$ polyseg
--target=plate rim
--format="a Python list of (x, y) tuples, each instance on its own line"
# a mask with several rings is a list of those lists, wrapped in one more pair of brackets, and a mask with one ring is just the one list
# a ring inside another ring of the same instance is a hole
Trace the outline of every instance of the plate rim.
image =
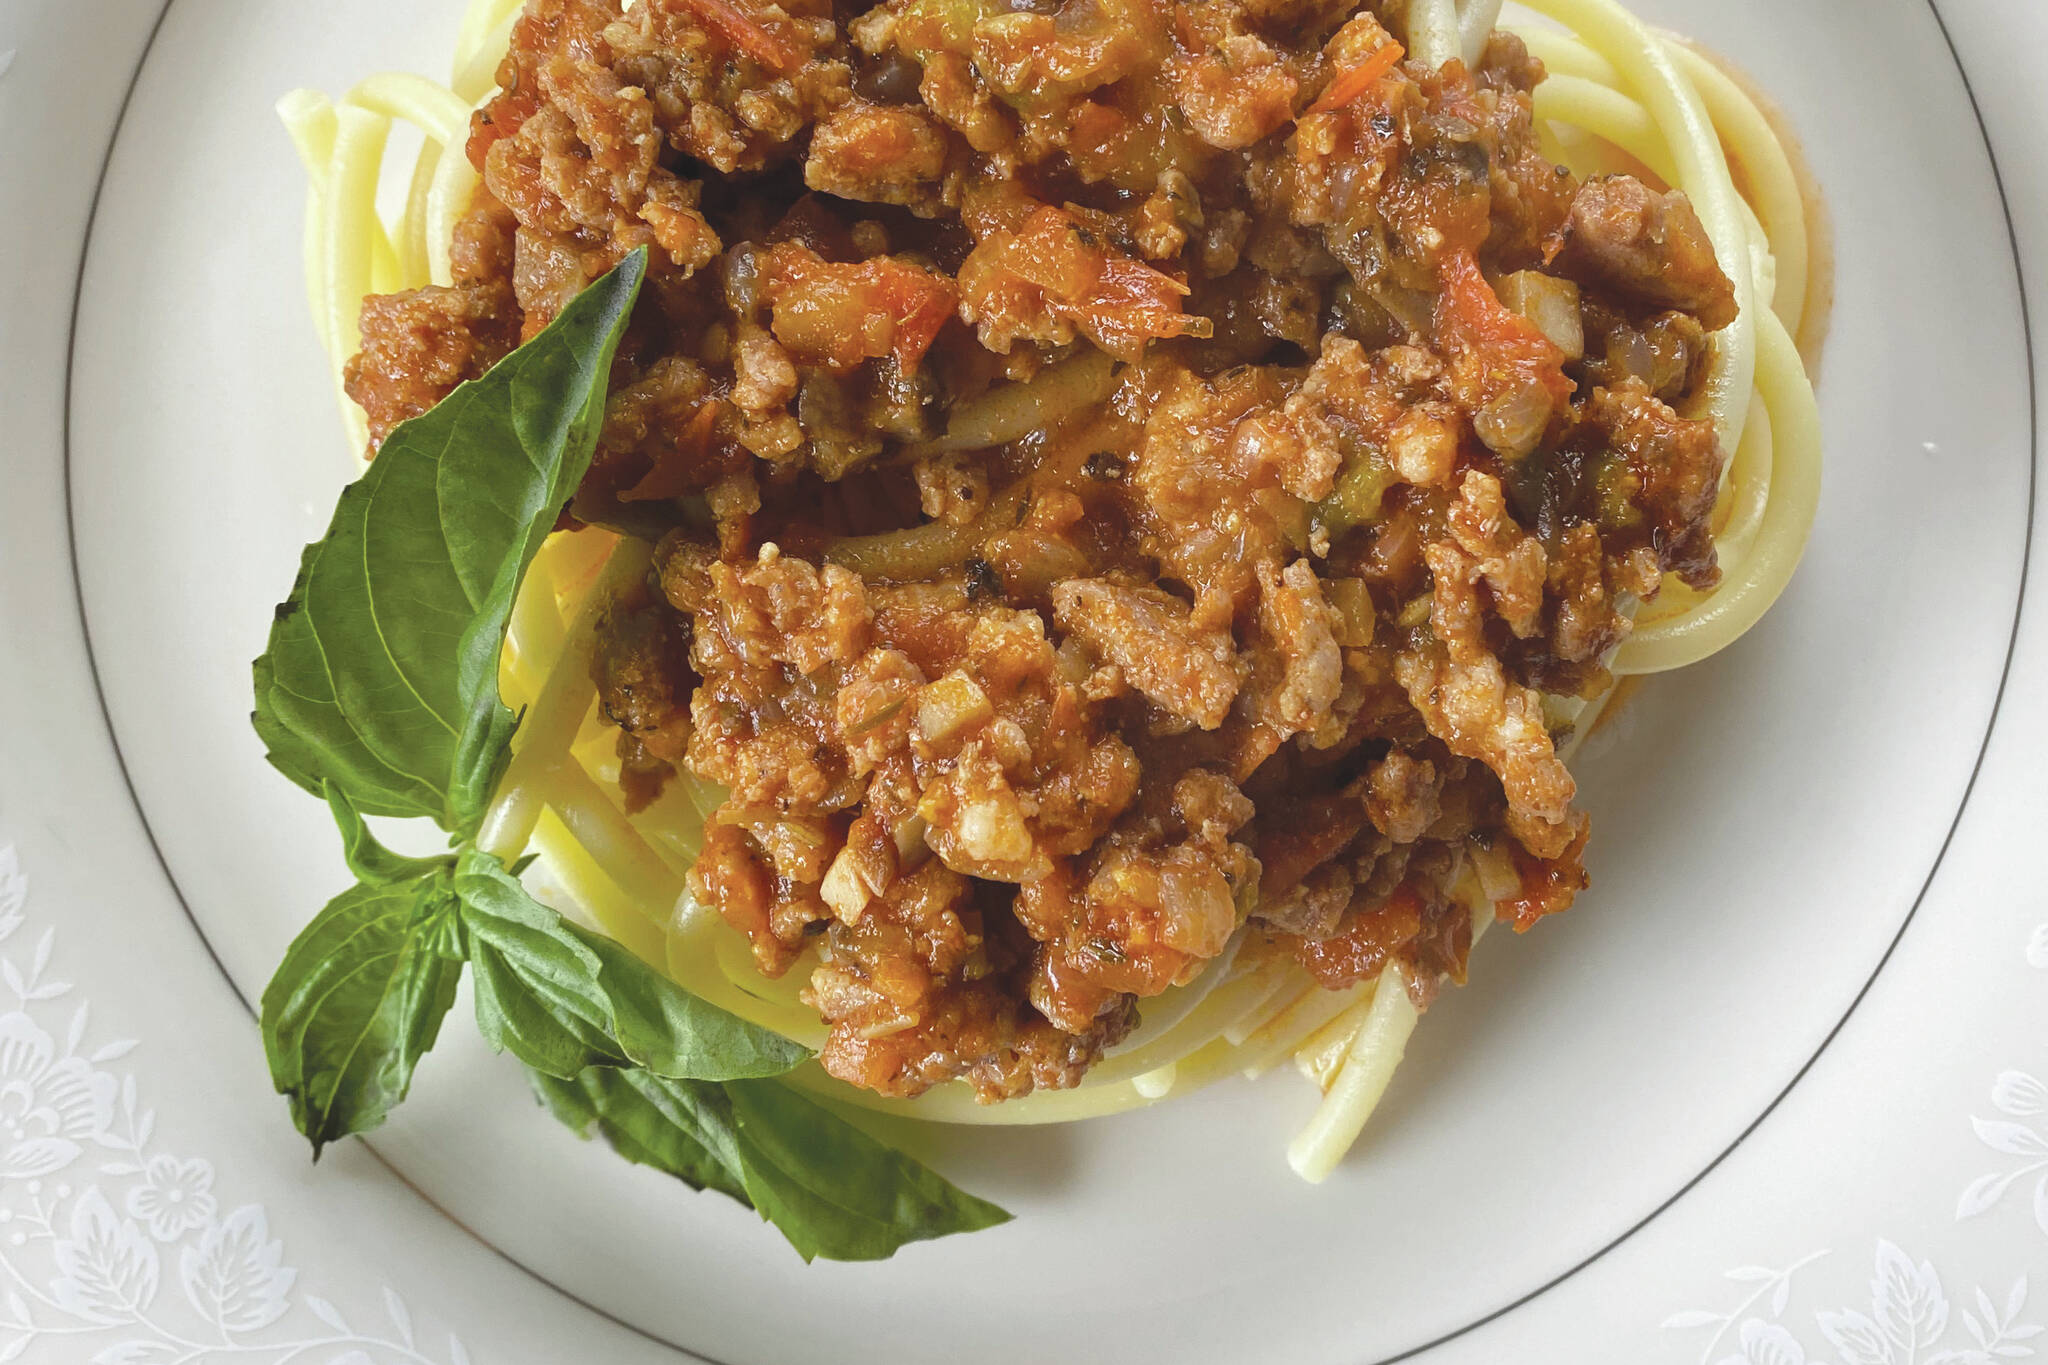
[[(2006, 702), (2034, 564), (2033, 554), (2039, 493), (2042, 413), (2033, 310), (2010, 190), (1970, 70), (1962, 59), (1940, 0), (1922, 0), (1939, 31), (1949, 66), (1960, 81), (1998, 200), (2023, 340), (2027, 426), (2026, 497), (2018, 579), (1995, 689), (1967, 778), (1934, 856), (1888, 943), (1853, 997), (1789, 1080), (1726, 1146), (1654, 1207), (1585, 1257), (1498, 1307), (1396, 1353), (1359, 1361), (1361, 1365), (1391, 1365), (1414, 1360), (1511, 1314), (1571, 1280), (1633, 1239), (1710, 1176), (1772, 1116), (1831, 1048), (1885, 971), (1927, 899), (1971, 804)], [(252, 1020), (258, 1011), (227, 968), (171, 867), (134, 782), (105, 691), (81, 571), (72, 455), (80, 312), (93, 253), (100, 204), (115, 151), (128, 124), (133, 97), (176, 0), (159, 0), (159, 8), (122, 87), (117, 111), (99, 156), (78, 252), (64, 327), (60, 401), (61, 476), (66, 564), (72, 590), (71, 609), (83, 642), (96, 711), (135, 819), (170, 893), (222, 982)], [(435, 1213), (495, 1257), (562, 1299), (688, 1361), (725, 1365), (729, 1363), (650, 1329), (580, 1296), (476, 1230), (415, 1183), (382, 1152), (374, 1135), (352, 1139), (388, 1174)]]

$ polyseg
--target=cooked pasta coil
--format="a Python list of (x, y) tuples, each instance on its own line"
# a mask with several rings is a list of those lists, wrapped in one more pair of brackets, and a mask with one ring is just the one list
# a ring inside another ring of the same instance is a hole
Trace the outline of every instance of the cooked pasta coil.
[[(1735, 322), (1714, 335), (1696, 416), (1712, 420), (1729, 459), (1714, 523), (1722, 580), (1704, 593), (1669, 580), (1609, 662), (1615, 676), (1654, 673), (1694, 663), (1734, 643), (1779, 597), (1799, 560), (1816, 511), (1820, 477), (1818, 417), (1804, 357), (1817, 348), (1827, 289), (1794, 154), (1741, 84), (1682, 40), (1647, 27), (1611, 0), (1523, 0), (1543, 22), (1513, 28), (1550, 72), (1533, 97), (1545, 148), (1581, 175), (1635, 168), (1685, 192), (1697, 210), (1739, 304)], [(628, 815), (589, 672), (597, 617), (614, 589), (645, 572), (647, 548), (598, 529), (555, 535), (534, 562), (513, 618), (501, 675), (506, 701), (525, 710), (516, 753), (482, 830), (481, 847), (508, 860), (534, 845), (571, 908), (706, 1000), (814, 1048), (824, 1035), (816, 1014), (798, 998), (810, 962), (771, 982), (756, 972), (743, 940), (689, 894), (685, 877), (719, 793), (685, 776), (647, 809)], [(1293, 963), (1244, 953), (1145, 1003), (1146, 1025), (1075, 1087), (984, 1106), (958, 1081), (905, 1101), (847, 1087), (810, 1064), (795, 1079), (842, 1102), (948, 1123), (1059, 1123), (1147, 1105), (1232, 1074), (1254, 1076), (1292, 1058), (1325, 1099), (1287, 1151), (1295, 1171), (1322, 1180), (1353, 1143), (1389, 1083), (1418, 1019), (1409, 967), (1398, 963), (1346, 990), (1324, 990)], [(366, 447), (365, 417), (340, 388), (364, 295), (450, 282), (450, 239), (478, 179), (463, 151), (471, 113), (487, 96), (519, 9), (518, 0), (471, 0), (448, 85), (396, 73), (370, 77), (338, 100), (297, 90), (278, 105), (308, 174), (304, 269), (314, 323), (333, 362), (344, 423), (356, 451)], [(918, 453), (991, 447), (1100, 404), (1117, 380), (1108, 356), (1091, 351), (954, 411), (949, 428)], [(934, 522), (908, 530), (840, 540), (827, 553), (865, 575), (910, 580), (959, 563), (981, 525)], [(1500, 18), (1500, 0), (1409, 0), (1406, 48), (1422, 62), (1475, 61)], [(1513, 890), (1513, 873), (1477, 855), (1454, 879), (1478, 937)], [(418, 130), (421, 148), (410, 166), (393, 165), (389, 133), (400, 122)], [(1603, 702), (1559, 705), (1576, 739), (1590, 731)], [(984, 521), (1016, 516), (1022, 485), (989, 501)], [(379, 215), (379, 185), (404, 180), (397, 215)]]

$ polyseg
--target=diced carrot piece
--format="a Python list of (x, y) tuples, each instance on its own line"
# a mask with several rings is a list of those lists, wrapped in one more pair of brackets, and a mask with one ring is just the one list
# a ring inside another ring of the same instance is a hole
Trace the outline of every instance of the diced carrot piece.
[(768, 30), (728, 0), (684, 0), (688, 7), (730, 43), (744, 51), (764, 66), (779, 74), (787, 74), (802, 64), (802, 56), (782, 39)]
[(1389, 41), (1373, 51), (1363, 62), (1337, 75), (1305, 112), (1312, 114), (1326, 112), (1349, 104), (1367, 92), (1401, 60), (1405, 51), (1398, 42)]

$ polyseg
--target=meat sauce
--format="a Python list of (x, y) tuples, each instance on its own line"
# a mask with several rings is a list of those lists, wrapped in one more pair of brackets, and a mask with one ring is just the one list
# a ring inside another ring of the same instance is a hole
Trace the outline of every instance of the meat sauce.
[[(654, 570), (608, 609), (594, 671), (635, 807), (680, 767), (726, 790), (689, 881), (775, 976), (815, 950), (805, 996), (830, 1027), (822, 1063), (842, 1079), (896, 1096), (963, 1079), (987, 1102), (1075, 1082), (1132, 1027), (1145, 999), (1196, 977), (1249, 922), (1247, 953), (1287, 954), (1332, 988), (1404, 962), (1421, 996), (1462, 975), (1472, 927), (1450, 890), (1472, 841), (1508, 846), (1523, 888), (1504, 914), (1520, 929), (1571, 904), (1588, 828), (1542, 715), (1541, 694), (1595, 695), (1610, 682), (1601, 663), (1668, 572), (1699, 588), (1717, 578), (1708, 523), (1724, 459), (1710, 426), (1679, 416), (1735, 299), (1687, 202), (1623, 176), (1582, 183), (1537, 151), (1529, 94), (1543, 73), (1515, 38), (1496, 34), (1475, 69), (1408, 63), (1374, 10), (1284, 0), (893, 0), (866, 9), (795, 0), (531, 0), (467, 147), (483, 183), (457, 238), (455, 282), (369, 301), (348, 383), (377, 440), (545, 325), (569, 296), (642, 245), (651, 273), (615, 367), (601, 445), (568, 515), (654, 542)], [(947, 438), (1008, 403), (1028, 420), (996, 442)]]

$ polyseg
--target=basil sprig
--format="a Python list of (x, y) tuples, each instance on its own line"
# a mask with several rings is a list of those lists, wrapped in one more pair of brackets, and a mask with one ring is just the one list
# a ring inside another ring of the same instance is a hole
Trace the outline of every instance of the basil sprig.
[[(261, 1028), (273, 1080), (317, 1157), (325, 1143), (379, 1126), (405, 1095), (470, 968), (478, 1026), (488, 1043), (525, 1063), (547, 1105), (579, 1132), (602, 1131), (625, 1156), (754, 1206), (807, 1258), (875, 1259), (909, 1241), (989, 1226), (1008, 1217), (775, 1080), (810, 1056), (803, 1047), (693, 996), (613, 941), (574, 925), (527, 893), (513, 868), (472, 842), (508, 762), (517, 719), (499, 696), (496, 677), (512, 606), (526, 569), (587, 470), (601, 429), (609, 372), (647, 268), (644, 248), (584, 290), (539, 334), (425, 414), (395, 427), (366, 474), (343, 492), (326, 535), (308, 548), (255, 671), (254, 726), (276, 768), (329, 803), (356, 884), (329, 902), (292, 944), (262, 997)], [(451, 838), (452, 852), (424, 858), (394, 854), (370, 834), (365, 815), (432, 818)]]

